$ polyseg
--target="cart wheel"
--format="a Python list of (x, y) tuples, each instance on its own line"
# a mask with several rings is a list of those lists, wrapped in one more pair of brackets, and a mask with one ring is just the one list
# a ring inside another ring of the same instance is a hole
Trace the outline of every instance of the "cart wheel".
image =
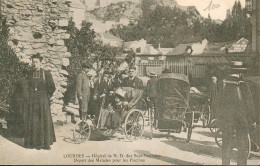
[[(215, 134), (215, 141), (217, 145), (221, 148), (222, 148), (222, 133), (220, 129), (218, 129)], [(234, 134), (232, 142), (232, 146), (233, 148), (232, 153), (235, 158), (237, 158), (237, 142), (236, 137)], [(251, 143), (250, 136), (248, 133), (247, 149), (247, 158), (251, 157), (250, 156), (251, 148)]]
[(209, 126), (211, 126), (209, 128), (212, 133), (216, 133), (219, 128), (218, 122), (217, 119), (213, 119), (210, 124)]
[(144, 131), (144, 118), (142, 112), (138, 110), (134, 109), (135, 110), (131, 110), (126, 117), (124, 127), (125, 134), (128, 140), (132, 141), (137, 139), (141, 137)]
[(188, 125), (187, 138), (187, 140), (185, 141), (189, 142), (191, 138), (193, 126), (194, 116), (194, 112), (192, 112), (192, 114), (190, 122)]
[(210, 113), (211, 109), (210, 111), (210, 106), (208, 105), (206, 105), (203, 112), (204, 116), (203, 121), (203, 126), (204, 128), (208, 126), (209, 125), (211, 116)]
[[(247, 158), (251, 157), (250, 156), (251, 150), (251, 141), (249, 133), (248, 135), (247, 139), (248, 137), (247, 142), (247, 148), (246, 146), (247, 150)], [(237, 158), (237, 154), (238, 156), (237, 152), (238, 153), (237, 147), (234, 147), (232, 151), (233, 156), (236, 158)], [(236, 143), (237, 143), (237, 141), (233, 141)], [(236, 146), (238, 145), (233, 145)]]
[(153, 132), (154, 118), (154, 110), (152, 109), (150, 109), (148, 110), (149, 114), (149, 121), (150, 133), (150, 137), (152, 140), (153, 136)]
[(222, 133), (220, 129), (218, 129), (215, 133), (215, 141), (217, 145), (221, 148), (222, 148)]
[(91, 134), (91, 129), (87, 122), (85, 121), (79, 121), (76, 125), (76, 127), (73, 132), (73, 134), (74, 142), (78, 144), (83, 142), (89, 139), (89, 138)]

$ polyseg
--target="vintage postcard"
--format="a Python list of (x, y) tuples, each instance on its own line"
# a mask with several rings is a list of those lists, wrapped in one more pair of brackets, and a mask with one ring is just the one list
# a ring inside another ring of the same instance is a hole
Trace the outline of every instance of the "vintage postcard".
[(260, 1), (255, 0), (53, 0), (0, 0), (0, 165), (235, 165), (259, 165), (260, 161), (260, 42)]

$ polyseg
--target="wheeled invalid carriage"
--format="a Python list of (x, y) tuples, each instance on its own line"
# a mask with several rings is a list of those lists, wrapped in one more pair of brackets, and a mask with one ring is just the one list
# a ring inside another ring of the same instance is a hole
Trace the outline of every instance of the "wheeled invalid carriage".
[[(143, 112), (135, 107), (138, 102), (142, 97), (143, 93), (143, 90), (137, 89), (127, 88), (123, 88), (126, 92), (126, 96), (128, 97), (129, 101), (129, 103), (122, 110), (122, 121), (123, 121), (121, 126), (125, 135), (128, 140), (132, 141), (142, 136), (144, 129), (144, 119)], [(99, 130), (99, 125), (95, 124), (96, 119), (92, 119), (87, 116), (83, 118), (83, 120), (78, 121), (76, 125), (75, 126), (73, 133), (73, 139), (75, 143), (81, 143), (89, 139), (91, 134), (91, 131), (95, 130)], [(101, 113), (98, 115), (100, 116), (104, 110), (101, 109)], [(115, 132), (117, 131), (113, 131), (113, 135)]]
[(179, 133), (187, 130), (187, 141), (189, 142), (191, 137), (193, 125), (194, 116), (194, 112), (189, 110), (190, 90), (190, 86), (188, 78), (186, 75), (173, 73), (167, 73), (160, 76), (157, 82), (156, 87), (156, 99), (154, 111), (149, 111), (149, 119), (151, 127), (150, 126), (151, 137), (153, 133), (153, 128), (157, 129), (162, 132), (175, 133)]

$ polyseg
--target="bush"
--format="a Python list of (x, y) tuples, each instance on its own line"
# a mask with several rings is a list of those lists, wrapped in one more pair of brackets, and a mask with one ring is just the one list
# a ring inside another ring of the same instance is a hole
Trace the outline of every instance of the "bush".
[[(9, 103), (14, 89), (14, 85), (17, 79), (18, 78), (22, 76), (23, 72), (27, 66), (26, 64), (20, 62), (15, 53), (8, 44), (9, 32), (8, 26), (6, 24), (6, 20), (1, 18), (2, 22), (0, 29), (0, 81), (0, 116), (3, 116), (3, 112), (4, 112), (8, 111)], [(16, 43), (19, 41), (14, 41), (12, 42)]]

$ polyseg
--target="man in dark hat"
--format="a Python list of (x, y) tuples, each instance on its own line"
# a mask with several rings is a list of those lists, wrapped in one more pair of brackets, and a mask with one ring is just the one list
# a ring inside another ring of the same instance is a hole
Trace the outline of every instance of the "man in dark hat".
[(94, 91), (94, 98), (97, 102), (98, 108), (99, 111), (96, 113), (96, 117), (98, 117), (100, 116), (98, 124), (100, 126), (98, 126), (101, 130), (105, 129), (105, 124), (108, 114), (108, 112), (102, 110), (108, 108), (109, 102), (110, 104), (112, 99), (114, 88), (114, 84), (112, 78), (113, 72), (109, 70), (105, 70), (101, 79), (96, 83)]
[(131, 87), (135, 89), (141, 89), (143, 88), (143, 84), (142, 80), (136, 77), (136, 70), (137, 70), (135, 66), (131, 66), (129, 69), (128, 73), (128, 77), (126, 78), (122, 81), (122, 86), (125, 87)]
[(170, 69), (166, 68), (162, 71), (162, 74), (171, 73)]
[(155, 72), (151, 72), (150, 75), (150, 80), (148, 80), (147, 85), (147, 91), (148, 99), (150, 102), (150, 103), (149, 107), (152, 108), (150, 107), (155, 106), (156, 90), (156, 88), (157, 76)]
[(77, 87), (76, 85), (77, 96), (79, 100), (79, 107), (80, 119), (81, 119), (87, 114), (89, 98), (90, 98), (90, 80), (88, 76), (88, 72), (90, 71), (91, 67), (92, 66), (88, 63), (83, 63), (82, 66), (82, 71), (78, 74), (77, 79)]
[(235, 132), (237, 142), (236, 143), (238, 151), (237, 162), (238, 165), (247, 165), (247, 149), (249, 129), (251, 125), (255, 122), (255, 112), (251, 92), (246, 82), (245, 83), (241, 74), (247, 70), (244, 66), (242, 62), (237, 61), (233, 61), (231, 64), (230, 72), (228, 76), (223, 80), (223, 84), (219, 101), (219, 112), (220, 110), (219, 118), (221, 126), (222, 136), (222, 165), (230, 165), (230, 159), (232, 148), (232, 142), (234, 142), (234, 130)]

